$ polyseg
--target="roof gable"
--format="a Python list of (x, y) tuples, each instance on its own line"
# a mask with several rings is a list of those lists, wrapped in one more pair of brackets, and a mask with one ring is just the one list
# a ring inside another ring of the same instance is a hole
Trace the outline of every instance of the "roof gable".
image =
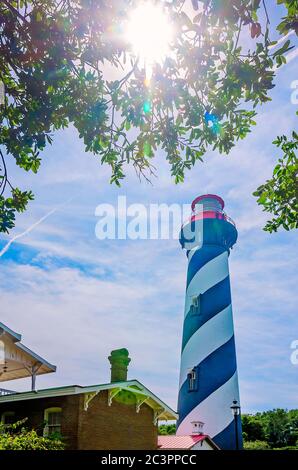
[(5, 369), (0, 370), (0, 382), (4, 382), (8, 381), (32, 376), (32, 374), (37, 375), (48, 373), (56, 371), (56, 367), (31, 350), (21, 343), (22, 336), (12, 330), (1, 322), (0, 323), (0, 338), (5, 360)]

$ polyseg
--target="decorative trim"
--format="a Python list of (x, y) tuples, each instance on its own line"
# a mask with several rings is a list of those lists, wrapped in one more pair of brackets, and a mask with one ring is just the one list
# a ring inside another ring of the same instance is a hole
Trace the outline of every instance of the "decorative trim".
[(158, 419), (164, 414), (165, 410), (166, 409), (159, 409), (154, 411), (154, 415), (153, 424), (156, 425), (157, 425)]
[(140, 409), (142, 405), (142, 404), (146, 403), (146, 402), (149, 398), (150, 397), (143, 398), (145, 399), (141, 399), (138, 397), (136, 397), (136, 413), (139, 413)]
[(96, 396), (100, 393), (100, 390), (99, 390), (95, 392), (92, 392), (84, 394), (84, 411), (87, 411), (89, 406), (89, 404), (93, 399)]
[(109, 390), (108, 397), (108, 406), (111, 406), (112, 405), (112, 401), (115, 396), (121, 391), (121, 388), (119, 388), (115, 389)]

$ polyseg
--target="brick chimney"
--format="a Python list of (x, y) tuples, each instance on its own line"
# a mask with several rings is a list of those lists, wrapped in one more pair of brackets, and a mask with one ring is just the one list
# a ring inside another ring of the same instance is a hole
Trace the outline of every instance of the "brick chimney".
[(121, 382), (127, 380), (127, 372), (128, 366), (131, 360), (129, 357), (129, 351), (125, 348), (113, 350), (108, 358), (111, 365), (111, 382)]

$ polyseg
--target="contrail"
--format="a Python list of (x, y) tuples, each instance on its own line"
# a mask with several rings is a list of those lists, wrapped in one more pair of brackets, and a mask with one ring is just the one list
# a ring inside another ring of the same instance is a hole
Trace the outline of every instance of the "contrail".
[(282, 66), (278, 67), (275, 65), (273, 69), (274, 71), (278, 71), (282, 68), (287, 65), (298, 56), (298, 48), (290, 52), (285, 56), (286, 60), (286, 63), (281, 65)]
[(56, 212), (62, 207), (73, 200), (75, 198), (73, 197), (72, 197), (60, 206), (54, 208), (47, 213), (24, 231), (22, 233), (18, 234), (8, 241), (5, 246), (4, 246), (0, 252), (0, 257), (2, 257), (8, 250), (12, 244), (14, 242), (18, 239), (21, 238), (32, 231), (32, 230), (45, 220), (51, 215)]
[(276, 44), (273, 44), (275, 45), (269, 47), (269, 49), (273, 49), (277, 47), (282, 43), (290, 36), (296, 32), (294, 30), (290, 30), (292, 31), (289, 31), (286, 35), (282, 37), (278, 40), (277, 40)]
[[(285, 56), (287, 61), (287, 64), (293, 60), (298, 56), (298, 49), (294, 49), (294, 50), (290, 52), (290, 53)], [(284, 65), (286, 65), (285, 63)]]
[[(281, 65), (280, 67), (274, 66), (274, 71), (278, 71), (279, 70), (296, 58), (298, 55), (298, 49), (294, 49), (285, 56), (286, 60), (286, 63)], [(276, 44), (270, 47), (269, 49), (273, 49), (277, 47), (282, 43), (290, 36), (296, 32), (293, 30), (291, 30), (284, 36), (279, 39)]]

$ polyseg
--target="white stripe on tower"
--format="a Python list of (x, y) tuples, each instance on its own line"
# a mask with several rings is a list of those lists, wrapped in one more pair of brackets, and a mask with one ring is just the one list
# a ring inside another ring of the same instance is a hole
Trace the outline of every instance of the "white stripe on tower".
[(185, 317), (189, 311), (194, 296), (199, 296), (197, 295), (202, 294), (215, 285), (224, 279), (229, 275), (228, 260), (228, 253), (229, 252), (225, 251), (219, 255), (208, 262), (203, 266), (199, 269), (190, 282), (188, 286), (186, 291), (185, 306)]
[(205, 423), (204, 432), (213, 438), (227, 427), (232, 422), (233, 418), (230, 407), (231, 405), (231, 396), (239, 402), (238, 381), (237, 370), (232, 377), (224, 384), (210, 395), (191, 411), (180, 424), (176, 434), (183, 435), (188, 435), (192, 434), (192, 426), (191, 422), (200, 420)]
[(233, 335), (233, 327), (232, 306), (230, 305), (224, 309), (204, 324), (193, 334), (184, 347), (181, 358), (180, 383), (179, 387), (181, 387), (187, 378), (187, 374), (194, 364), (198, 364), (207, 357), (214, 351), (227, 342)]

